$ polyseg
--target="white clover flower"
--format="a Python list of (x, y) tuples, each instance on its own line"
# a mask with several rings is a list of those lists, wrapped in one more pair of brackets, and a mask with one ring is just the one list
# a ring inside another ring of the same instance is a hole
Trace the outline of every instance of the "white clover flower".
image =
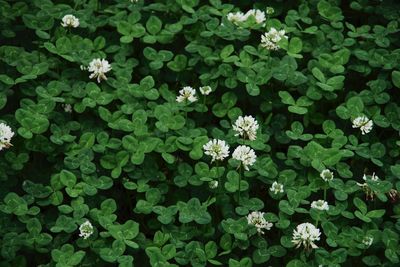
[(274, 28), (271, 28), (269, 32), (267, 32), (263, 35), (261, 35), (261, 46), (269, 50), (277, 50), (280, 48), (278, 44), (279, 41), (283, 38), (287, 38), (289, 37), (285, 36), (285, 30), (282, 30), (278, 31)]
[(273, 225), (273, 224), (267, 221), (266, 220), (264, 217), (264, 212), (254, 211), (247, 215), (247, 220), (249, 225), (254, 225), (257, 229), (257, 230), (260, 234), (264, 234), (264, 233), (263, 229), (268, 230), (270, 230)]
[(93, 59), (89, 64), (88, 72), (93, 72), (89, 77), (90, 79), (95, 78), (97, 78), (97, 82), (100, 83), (102, 79), (107, 81), (107, 76), (106, 78), (105, 73), (109, 72), (112, 69), (111, 66), (108, 61), (104, 59), (96, 58), (97, 59)]
[(251, 116), (239, 116), (237, 120), (235, 122), (233, 126), (233, 130), (237, 132), (234, 136), (242, 136), (243, 138), (247, 138), (252, 141), (256, 140), (256, 137), (257, 131), (259, 127), (258, 122)]
[(239, 11), (235, 13), (233, 13), (231, 12), (227, 14), (227, 19), (234, 24), (238, 25), (236, 24), (243, 22), (248, 18), (241, 12)]
[(274, 194), (283, 193), (284, 193), (284, 188), (283, 184), (279, 183), (275, 181), (274, 183), (273, 181), (272, 187), (271, 185), (270, 191), (274, 193)]
[(327, 211), (329, 210), (329, 206), (327, 202), (323, 200), (319, 200), (317, 201), (313, 201), (311, 204), (311, 208), (316, 209), (322, 211)]
[(62, 106), (65, 112), (68, 113), (72, 113), (72, 106), (69, 104), (62, 104)]
[(252, 9), (248, 11), (247, 11), (245, 15), (244, 14), (245, 20), (248, 20), (249, 17), (252, 16), (254, 17), (257, 23), (258, 24), (259, 24), (263, 23), (266, 19), (265, 13), (263, 11), (256, 9)]
[(67, 15), (65, 15), (62, 19), (62, 23), (60, 24), (64, 27), (70, 27), (77, 28), (79, 25), (79, 19), (74, 16), (70, 14)]
[(241, 163), (247, 171), (249, 170), (249, 166), (251, 166), (255, 163), (256, 159), (256, 156), (254, 150), (247, 146), (243, 145), (241, 145), (236, 148), (232, 154), (232, 158), (235, 159), (239, 161), (241, 161)]
[(328, 169), (323, 170), (320, 174), (320, 177), (325, 181), (327, 182), (330, 181), (334, 178), (333, 173), (334, 172), (332, 172)]
[(136, 3), (140, 0), (130, 0), (131, 3)]
[(356, 118), (355, 118), (352, 123), (353, 123), (352, 127), (355, 128), (360, 128), (362, 135), (364, 135), (372, 130), (373, 126), (373, 121), (369, 119), (365, 116), (360, 116)]
[(266, 14), (270, 15), (274, 13), (275, 12), (273, 7), (267, 7), (266, 10)]
[(321, 234), (320, 230), (310, 223), (303, 223), (299, 225), (298, 225), (296, 229), (293, 232), (292, 243), (296, 244), (296, 248), (298, 248), (302, 245), (304, 246), (306, 250), (313, 249), (319, 247), (313, 242), (320, 240), (320, 236)]
[(372, 245), (374, 238), (370, 236), (365, 236), (362, 241), (363, 244), (368, 247)]
[(3, 123), (0, 123), (0, 151), (4, 148), (10, 148), (8, 147), (12, 146), (11, 141), (11, 139), (14, 135), (14, 133), (11, 128), (7, 125)]
[(196, 93), (195, 89), (189, 86), (184, 86), (179, 92), (180, 95), (176, 97), (176, 101), (179, 102), (179, 103), (188, 101), (192, 103), (196, 101), (197, 101)]
[(229, 147), (224, 140), (214, 139), (207, 142), (204, 146), (203, 144), (204, 153), (212, 157), (212, 162), (216, 160), (220, 160), (221, 161), (225, 159), (225, 158), (229, 156)]
[[(375, 182), (379, 181), (379, 178), (376, 174), (375, 176), (375, 172), (374, 172), (371, 177), (370, 180)], [(366, 181), (367, 181), (368, 178), (367, 177), (365, 173), (363, 176), (363, 180)]]
[(199, 89), (201, 93), (201, 94), (205, 95), (209, 95), (210, 94), (212, 90), (210, 86), (202, 86), (204, 87), (200, 87)]
[(218, 187), (219, 183), (218, 181), (214, 180), (209, 182), (209, 187), (212, 189), (216, 189)]
[(79, 228), (80, 232), (79, 236), (84, 238), (85, 240), (93, 234), (93, 227), (90, 221), (86, 220), (85, 222), (81, 224)]

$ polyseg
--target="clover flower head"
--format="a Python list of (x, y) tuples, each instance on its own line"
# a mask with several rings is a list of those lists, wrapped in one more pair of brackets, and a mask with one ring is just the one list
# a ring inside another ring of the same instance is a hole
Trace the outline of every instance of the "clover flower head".
[(370, 236), (365, 236), (362, 241), (363, 244), (368, 247), (372, 245), (374, 238)]
[(256, 140), (257, 131), (259, 127), (258, 123), (255, 119), (254, 117), (250, 116), (239, 116), (237, 120), (235, 122), (233, 126), (233, 130), (237, 132), (234, 136), (240, 136), (244, 138), (247, 138), (252, 141)]
[(208, 155), (212, 157), (212, 162), (216, 160), (222, 161), (223, 160), (227, 157), (229, 156), (229, 147), (224, 140), (214, 139), (208, 142), (203, 146), (204, 152), (207, 156)]
[(183, 102), (187, 102), (187, 101), (192, 103), (196, 101), (197, 101), (196, 92), (193, 88), (189, 86), (184, 86), (179, 92), (179, 94), (181, 95), (177, 96), (176, 101), (180, 103)]
[(330, 181), (334, 178), (333, 173), (334, 172), (332, 172), (328, 169), (323, 170), (320, 174), (320, 177), (325, 181), (327, 182)]
[(279, 183), (275, 181), (274, 181), (270, 189), (270, 191), (274, 193), (274, 194), (283, 193), (284, 193), (284, 188), (283, 184)]
[(89, 237), (93, 234), (93, 227), (90, 221), (86, 220), (85, 222), (80, 225), (79, 229), (80, 233), (79, 236), (82, 237), (84, 238), (82, 239), (87, 239)]
[(0, 123), (0, 151), (4, 148), (10, 148), (8, 147), (12, 146), (11, 141), (11, 139), (14, 135), (14, 133), (10, 127), (4, 123)]
[(277, 50), (280, 48), (278, 44), (278, 42), (284, 38), (288, 39), (287, 38), (287, 36), (285, 34), (285, 30), (279, 30), (279, 31), (274, 28), (271, 28), (270, 30), (262, 35), (261, 36), (261, 46), (269, 50)]
[(354, 128), (360, 128), (362, 135), (364, 135), (368, 133), (372, 130), (373, 126), (373, 121), (369, 119), (365, 116), (359, 116), (352, 121), (353, 125), (351, 126)]
[(370, 178), (369, 177), (368, 179), (366, 174), (363, 175), (363, 180), (366, 181), (369, 179), (372, 181), (376, 182), (379, 181), (379, 177), (376, 175), (375, 176), (375, 172), (374, 171)]
[(105, 73), (109, 72), (112, 69), (111, 66), (107, 60), (105, 59), (95, 58), (97, 59), (93, 59), (89, 64), (89, 66), (88, 71), (93, 73), (89, 76), (90, 79), (95, 78), (97, 78), (97, 82), (100, 83), (102, 79), (105, 80), (107, 80)]
[(316, 209), (322, 211), (327, 211), (329, 210), (329, 206), (327, 202), (323, 200), (319, 200), (317, 201), (313, 201), (311, 204), (311, 208)]
[(72, 108), (71, 104), (62, 104), (62, 106), (65, 112), (68, 113), (72, 113)]
[(243, 145), (241, 145), (236, 148), (232, 154), (232, 158), (236, 160), (241, 161), (241, 163), (247, 171), (249, 170), (249, 166), (251, 166), (255, 163), (256, 159), (256, 156), (254, 150), (247, 146)]
[(239, 11), (234, 13), (232, 12), (228, 13), (227, 15), (227, 19), (234, 24), (238, 25), (239, 23), (243, 22), (248, 18), (241, 12)]
[(270, 15), (274, 13), (275, 11), (273, 7), (267, 7), (266, 10), (266, 14)]
[(258, 24), (259, 24), (263, 23), (266, 19), (265, 12), (262, 11), (257, 9), (252, 9), (248, 11), (247, 11), (245, 15), (244, 16), (246, 21), (249, 17), (253, 16)]
[(80, 23), (79, 24), (79, 19), (74, 16), (70, 14), (66, 14), (62, 19), (62, 23), (60, 24), (64, 27), (71, 27), (76, 28), (78, 27)]
[(264, 234), (264, 229), (266, 230), (270, 230), (273, 225), (273, 224), (267, 221), (264, 217), (264, 212), (254, 211), (247, 215), (247, 220), (249, 225), (253, 225), (257, 228), (257, 232), (261, 234)]
[(214, 180), (209, 182), (209, 187), (212, 189), (216, 189), (218, 187), (219, 183), (218, 181)]
[(210, 86), (202, 86), (204, 87), (200, 87), (199, 90), (201, 93), (201, 94), (205, 95), (209, 95), (210, 94), (212, 90)]
[(310, 223), (303, 223), (299, 225), (298, 225), (296, 229), (293, 232), (292, 241), (296, 246), (296, 248), (298, 248), (302, 245), (304, 246), (306, 250), (313, 249), (318, 247), (315, 243), (315, 241), (319, 241), (321, 233), (320, 230)]

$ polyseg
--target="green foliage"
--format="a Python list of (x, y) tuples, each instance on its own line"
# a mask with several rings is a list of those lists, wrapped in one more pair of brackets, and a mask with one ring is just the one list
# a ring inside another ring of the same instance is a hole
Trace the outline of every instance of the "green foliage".
[[(357, 0), (285, 1), (111, 0), (0, 0), (0, 123), (8, 124), (15, 133), (9, 145), (0, 140), (0, 266), (227, 266), (231, 267), (272, 266), (300, 267), (335, 266), (399, 266), (400, 248), (400, 181), (400, 48), (400, 3), (389, 0), (375, 1)], [(257, 156), (256, 163), (245, 172), (241, 163), (230, 157), (222, 161), (213, 161), (204, 153), (203, 145), (213, 138), (226, 141), (232, 151), (241, 144), (251, 147)], [(313, 223), (322, 232), (316, 248), (307, 250), (292, 243), (293, 231), (300, 223)], [(238, 116), (252, 115), (259, 124), (256, 141), (238, 137), (232, 127)], [(195, 102), (177, 102), (176, 98), (183, 86), (210, 86), (212, 92), (206, 96), (197, 91)], [(274, 9), (261, 24), (254, 15), (239, 23), (228, 19), (228, 14), (255, 8), (263, 12)], [(105, 77), (90, 77), (89, 64), (96, 58), (105, 59), (112, 65)], [(245, 217), (253, 211), (262, 211), (264, 219), (274, 225), (262, 234)], [(261, 41), (261, 35), (273, 29), (284, 30), (284, 35), (270, 51)], [(69, 13), (79, 19), (79, 27), (62, 27), (62, 18)], [(330, 210), (310, 208), (315, 200), (327, 200)], [(325, 168), (333, 172), (333, 179), (325, 182), (319, 175)], [(83, 236), (81, 226), (90, 221), (89, 236)], [(369, 120), (356, 128), (355, 121), (363, 115)], [(283, 185), (283, 192), (273, 192), (273, 182)], [(373, 128), (362, 133), (370, 119)]]

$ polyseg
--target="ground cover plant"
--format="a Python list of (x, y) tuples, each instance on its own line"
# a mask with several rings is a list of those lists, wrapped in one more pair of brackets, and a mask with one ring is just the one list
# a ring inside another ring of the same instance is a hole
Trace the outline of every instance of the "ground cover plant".
[(393, 0), (289, 0), (248, 1), (196, 0), (63, 0), (0, 0), (0, 246), (0, 266), (230, 266), (279, 266), (298, 267), (315, 266), (399, 266), (400, 108), (400, 2)]

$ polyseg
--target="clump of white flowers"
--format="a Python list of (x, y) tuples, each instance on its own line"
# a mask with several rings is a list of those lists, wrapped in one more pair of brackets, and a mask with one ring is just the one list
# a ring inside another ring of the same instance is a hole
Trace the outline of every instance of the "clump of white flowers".
[(318, 247), (315, 243), (315, 241), (319, 241), (321, 233), (320, 230), (310, 223), (303, 223), (299, 225), (298, 225), (296, 229), (293, 232), (292, 243), (296, 244), (296, 248), (298, 248), (302, 245), (304, 246), (306, 250), (313, 249)]
[(245, 13), (243, 13), (239, 11), (234, 13), (231, 12), (227, 14), (227, 19), (233, 23), (237, 25), (238, 24), (245, 21), (246, 20), (244, 14)]
[(209, 95), (210, 94), (212, 90), (210, 86), (202, 86), (204, 87), (200, 87), (199, 89), (201, 93), (201, 94), (205, 95)]
[(263, 234), (264, 234), (264, 229), (266, 230), (270, 230), (273, 225), (273, 224), (267, 221), (264, 217), (264, 212), (254, 211), (247, 215), (247, 220), (249, 225), (254, 225), (257, 229), (258, 233)]
[(257, 24), (261, 24), (261, 23), (265, 22), (266, 19), (265, 12), (262, 11), (257, 9), (252, 9), (248, 11), (245, 14), (239, 11), (238, 12), (232, 13), (232, 12), (227, 14), (227, 19), (233, 23), (237, 25), (246, 21), (251, 17), (255, 17), (254, 18)]
[(105, 73), (109, 72), (112, 69), (111, 66), (108, 61), (104, 59), (96, 58), (97, 59), (93, 59), (89, 64), (88, 72), (93, 72), (89, 77), (90, 79), (95, 78), (97, 78), (97, 82), (100, 83), (102, 79), (105, 80), (107, 80)]
[(212, 162), (216, 160), (222, 161), (223, 160), (227, 157), (229, 156), (229, 147), (224, 140), (214, 139), (208, 142), (203, 146), (204, 152), (207, 156), (208, 155), (212, 157)]
[(3, 123), (0, 123), (0, 151), (4, 148), (8, 148), (13, 145), (11, 145), (11, 139), (14, 135), (14, 133), (11, 128), (7, 125)]
[(369, 119), (365, 116), (359, 116), (352, 121), (353, 125), (351, 126), (354, 128), (360, 128), (362, 135), (364, 135), (368, 133), (372, 130), (373, 126), (373, 121)]
[(254, 150), (247, 146), (243, 145), (241, 145), (236, 148), (232, 154), (232, 158), (237, 160), (240, 161), (241, 161), (241, 163), (247, 171), (249, 170), (249, 166), (251, 166), (255, 163), (256, 159), (256, 156)]
[(368, 247), (372, 245), (374, 239), (372, 238), (374, 237), (369, 236), (365, 236), (362, 241), (363, 244)]
[(279, 30), (279, 31), (272, 27), (269, 31), (262, 35), (261, 36), (261, 46), (269, 50), (277, 50), (280, 48), (278, 44), (279, 41), (283, 39), (281, 38), (286, 38), (287, 40), (287, 36), (285, 36), (285, 30)]
[(272, 187), (271, 185), (270, 191), (274, 193), (274, 194), (283, 193), (284, 193), (284, 188), (283, 184), (279, 183), (275, 181), (274, 183), (273, 181)]
[(311, 208), (323, 211), (327, 211), (329, 210), (329, 206), (327, 202), (323, 200), (319, 200), (317, 201), (313, 201), (311, 204)]
[(327, 182), (330, 181), (334, 178), (333, 173), (334, 172), (332, 172), (328, 169), (323, 170), (320, 174), (320, 177), (325, 181)]
[(209, 182), (209, 187), (212, 189), (216, 189), (218, 187), (219, 183), (218, 181), (214, 180)]
[(67, 15), (65, 15), (62, 19), (62, 23), (60, 24), (64, 27), (71, 27), (76, 28), (78, 27), (80, 23), (79, 24), (79, 19), (74, 16), (70, 14)]
[(79, 236), (84, 238), (85, 240), (93, 234), (93, 227), (90, 221), (86, 220), (85, 222), (80, 225), (79, 230), (80, 232)]
[(193, 103), (193, 102), (197, 101), (196, 92), (196, 90), (189, 86), (184, 86), (179, 92), (180, 95), (176, 97), (176, 101), (180, 103), (183, 102), (189, 102)]
[(244, 138), (247, 138), (252, 141), (256, 140), (256, 137), (257, 131), (259, 127), (258, 122), (251, 116), (239, 116), (237, 120), (235, 122), (233, 126), (233, 130), (237, 132), (234, 136), (240, 136)]
[(245, 16), (246, 20), (250, 18), (250, 17), (254, 17), (256, 21), (257, 24), (259, 24), (263, 23), (266, 19), (265, 12), (262, 11), (257, 9), (252, 9), (247, 12), (246, 12)]
[(72, 106), (69, 104), (62, 104), (62, 106), (65, 112), (68, 113), (72, 113)]

